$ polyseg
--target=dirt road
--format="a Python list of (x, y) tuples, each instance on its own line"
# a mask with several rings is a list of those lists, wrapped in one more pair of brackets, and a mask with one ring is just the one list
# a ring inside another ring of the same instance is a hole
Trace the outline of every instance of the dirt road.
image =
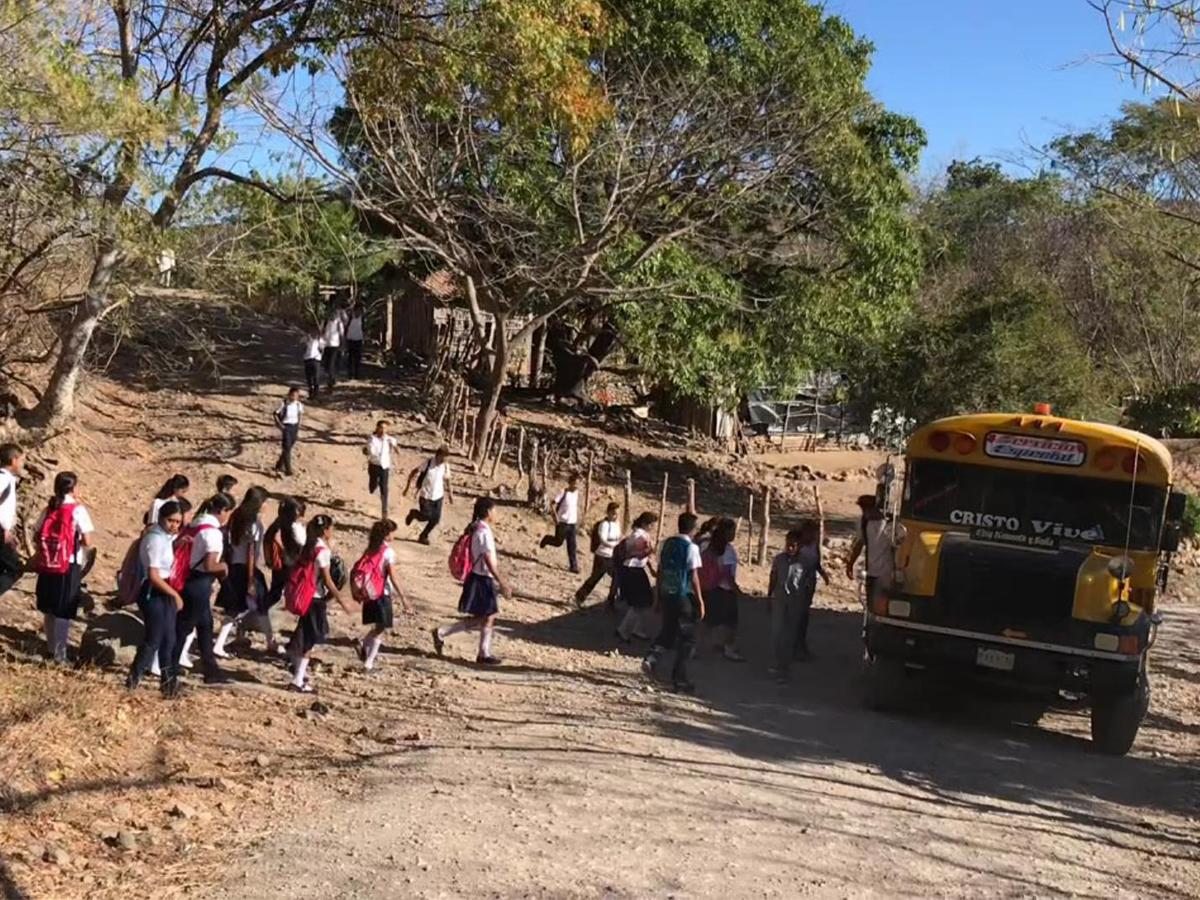
[[(253, 654), (230, 665), (240, 684), (222, 691), (195, 690), (171, 715), (229, 717), (208, 770), (198, 761), (209, 744), (196, 744), (189, 777), (218, 772), (241, 785), (260, 780), (272, 799), (266, 819), (245, 826), (231, 791), (215, 813), (223, 835), (207, 846), (204, 869), (133, 881), (128, 856), (110, 856), (123, 892), (232, 898), (430, 897), (768, 897), (1025, 896), (1200, 897), (1200, 808), (1197, 782), (1200, 602), (1173, 602), (1154, 665), (1157, 690), (1146, 725), (1131, 756), (1112, 760), (1090, 750), (1085, 710), (1054, 710), (1034, 727), (1020, 705), (945, 696), (902, 718), (868, 713), (858, 703), (859, 614), (846, 581), (821, 594), (811, 637), (817, 657), (783, 687), (765, 677), (766, 621), (761, 601), (746, 600), (741, 641), (749, 661), (737, 665), (705, 653), (695, 664), (696, 698), (678, 697), (643, 682), (635, 648), (617, 648), (599, 592), (582, 612), (564, 603), (576, 583), (563, 566), (562, 551), (535, 548), (545, 522), (519, 506), (503, 506), (497, 525), (503, 559), (521, 596), (502, 606), (498, 670), (477, 671), (470, 637), (453, 638), (444, 660), (432, 655), (427, 629), (452, 615), (457, 597), (444, 567), (449, 543), (468, 513), (460, 501), (431, 548), (417, 545), (407, 530), (397, 552), (418, 611), (385, 645), (383, 670), (370, 680), (358, 675), (349, 639), (361, 631), (355, 619), (339, 614), (316, 679), (328, 716), (280, 689), (285, 677)], [(203, 395), (161, 394), (186, 409), (175, 417), (113, 382), (88, 400), (94, 427), (65, 460), (99, 479), (102, 461), (123, 454), (95, 515), (109, 546), (135, 529), (137, 510), (111, 498), (153, 489), (164, 470), (183, 466), (198, 484), (230, 469), (250, 483), (267, 479), (276, 448), (265, 418), (280, 389), (270, 367), (292, 367), (290, 343), (269, 334), (254, 363)], [(360, 445), (375, 417), (405, 400), (405, 386), (374, 383), (347, 387), (330, 401), (310, 405), (297, 478), (270, 486), (309, 495), (310, 511), (333, 510), (346, 555), (356, 552), (377, 502), (367, 495)], [(403, 449), (401, 467), (414, 466), (434, 440), (418, 421), (394, 415)], [(237, 769), (266, 743), (279, 767)], [(460, 495), (492, 486), (459, 466)], [(63, 881), (44, 896), (93, 895)], [(319, 734), (329, 752), (300, 744), (296, 734)], [(144, 716), (156, 701), (142, 699), (121, 715)], [(761, 589), (763, 570), (746, 569), (744, 583)]]

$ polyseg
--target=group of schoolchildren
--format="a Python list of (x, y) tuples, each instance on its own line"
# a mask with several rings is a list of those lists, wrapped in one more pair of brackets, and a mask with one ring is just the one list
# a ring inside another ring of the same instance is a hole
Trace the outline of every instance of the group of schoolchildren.
[[(678, 519), (678, 533), (656, 548), (649, 531), (659, 520), (651, 511), (638, 515), (627, 535), (622, 534), (619, 503), (608, 503), (604, 517), (591, 528), (592, 570), (573, 598), (579, 608), (605, 576), (611, 578), (607, 604), (618, 611), (617, 638), (626, 645), (635, 639), (650, 640), (650, 621), (656, 612), (662, 623), (642, 664), (645, 675), (655, 678), (660, 658), (670, 649), (676, 650), (670, 678), (680, 692), (693, 689), (686, 666), (696, 647), (696, 626), (702, 623), (725, 660), (744, 661), (736, 646), (740, 591), (738, 584), (737, 522), (725, 517), (712, 518), (701, 525), (693, 513), (684, 513)], [(792, 661), (812, 658), (807, 643), (809, 616), (819, 577), (829, 582), (821, 563), (820, 530), (815, 521), (807, 521), (786, 535), (785, 548), (772, 562), (769, 593), (774, 647), (770, 674), (786, 682)], [(551, 505), (556, 533), (542, 537), (540, 547), (566, 545), (570, 572), (579, 573), (576, 545), (579, 518), (578, 475), (570, 475), (566, 488), (555, 497)]]
[(328, 389), (335, 389), (340, 370), (344, 367), (344, 373), (351, 379), (357, 380), (361, 375), (364, 344), (364, 325), (365, 309), (361, 304), (333, 306), (324, 322), (310, 327), (304, 342), (304, 370), (310, 398), (316, 398), (320, 391), (320, 372), (324, 372)]

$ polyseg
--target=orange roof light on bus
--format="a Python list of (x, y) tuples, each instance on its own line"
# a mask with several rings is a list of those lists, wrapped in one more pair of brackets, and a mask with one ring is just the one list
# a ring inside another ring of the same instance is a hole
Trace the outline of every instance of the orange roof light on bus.
[(1039, 402), (1034, 405), (1033, 411), (1035, 415), (1044, 416), (1048, 416), (1052, 414), (1052, 408), (1051, 404), (1044, 402)]

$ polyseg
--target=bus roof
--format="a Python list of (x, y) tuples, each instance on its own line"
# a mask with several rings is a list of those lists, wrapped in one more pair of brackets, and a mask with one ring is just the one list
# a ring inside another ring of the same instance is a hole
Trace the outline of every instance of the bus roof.
[[(912, 458), (930, 458), (1053, 472), (1073, 471), (1080, 475), (1127, 481), (1130, 470), (1122, 468), (1120, 457), (1127, 451), (1137, 449), (1141, 460), (1138, 464), (1138, 480), (1162, 484), (1171, 483), (1172, 459), (1169, 451), (1160, 441), (1139, 432), (1107, 424), (1069, 419), (1047, 414), (1013, 413), (987, 413), (945, 417), (921, 427), (909, 438), (906, 454)], [(937, 431), (948, 435), (952, 445), (956, 436), (969, 435), (976, 441), (969, 451), (965, 439), (962, 447), (948, 446), (938, 450), (931, 439)], [(1025, 443), (1033, 447), (1031, 456), (1020, 456), (1028, 451), (1012, 438), (1033, 438)], [(1055, 450), (1067, 450), (1051, 461), (1043, 451)], [(1113, 448), (1111, 455), (1102, 453), (1107, 448)]]

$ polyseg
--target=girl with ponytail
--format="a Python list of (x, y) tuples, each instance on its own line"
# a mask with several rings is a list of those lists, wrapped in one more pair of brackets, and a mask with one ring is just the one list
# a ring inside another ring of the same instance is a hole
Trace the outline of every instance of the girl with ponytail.
[(70, 622), (77, 616), (80, 603), (81, 574), (92, 545), (93, 522), (87, 510), (74, 496), (78, 478), (73, 472), (60, 472), (55, 477), (52, 497), (34, 526), (37, 545), (34, 563), (37, 572), (36, 593), (37, 609), (42, 613), (49, 657), (59, 664), (66, 664)]
[(314, 688), (306, 678), (313, 648), (328, 641), (329, 634), (328, 613), (328, 601), (331, 596), (348, 612), (353, 611), (332, 576), (332, 551), (330, 546), (334, 525), (331, 515), (319, 514), (309, 521), (306, 531), (306, 540), (296, 566), (312, 566), (315, 570), (316, 591), (306, 611), (300, 617), (287, 647), (293, 676), (288, 686), (289, 691), (313, 694)]

